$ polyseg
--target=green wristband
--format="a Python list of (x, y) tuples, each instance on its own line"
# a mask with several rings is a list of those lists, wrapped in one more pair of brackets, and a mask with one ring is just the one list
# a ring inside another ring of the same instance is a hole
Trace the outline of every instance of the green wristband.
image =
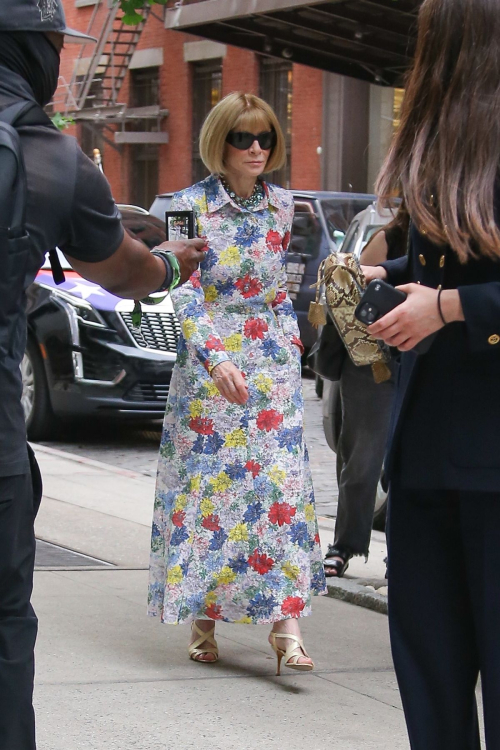
[[(131, 315), (132, 320), (132, 324), (135, 329), (140, 329), (142, 320), (142, 308), (141, 303), (150, 305), (154, 305), (163, 302), (167, 295), (163, 294), (158, 297), (153, 297), (149, 296), (140, 300), (135, 300), (134, 308)], [(169, 292), (174, 290), (179, 285), (181, 278), (180, 266), (177, 258), (174, 253), (167, 251), (162, 251), (163, 256), (167, 255), (173, 274), (173, 280), (169, 287)]]
[(170, 291), (176, 288), (179, 284), (181, 279), (181, 275), (179, 263), (177, 258), (174, 253), (170, 252), (171, 251), (166, 251), (167, 256), (168, 254), (169, 261), (172, 267), (173, 273), (173, 280), (170, 286)]

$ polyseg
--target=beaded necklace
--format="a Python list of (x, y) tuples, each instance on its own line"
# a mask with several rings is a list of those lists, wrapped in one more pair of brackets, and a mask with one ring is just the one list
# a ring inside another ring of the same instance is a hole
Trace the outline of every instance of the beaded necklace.
[(239, 196), (234, 192), (225, 179), (221, 176), (221, 181), (222, 185), (234, 203), (235, 203), (240, 207), (249, 210), (253, 209), (258, 206), (264, 197), (264, 188), (261, 181), (257, 180), (251, 195), (246, 198)]

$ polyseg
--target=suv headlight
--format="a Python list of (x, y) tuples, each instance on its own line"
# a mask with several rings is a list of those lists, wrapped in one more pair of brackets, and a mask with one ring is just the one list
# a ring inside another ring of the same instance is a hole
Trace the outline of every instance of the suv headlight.
[(77, 319), (77, 322), (90, 327), (107, 328), (107, 324), (99, 313), (88, 301), (79, 298), (63, 290), (55, 289), (51, 287), (45, 286), (45, 288), (50, 289), (52, 296), (70, 307)]

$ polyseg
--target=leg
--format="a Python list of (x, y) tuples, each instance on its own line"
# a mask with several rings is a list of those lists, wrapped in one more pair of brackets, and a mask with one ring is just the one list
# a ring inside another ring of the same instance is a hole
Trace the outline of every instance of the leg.
[(496, 750), (500, 745), (500, 715), (498, 709), (500, 702), (500, 642), (498, 636), (500, 632), (500, 581), (498, 575), (500, 568), (500, 495), (492, 493), (461, 493), (461, 517), (467, 569), (467, 579), (473, 610), (479, 656), (484, 712), (486, 743), (488, 750)]
[(34, 670), (34, 649), (37, 631), (37, 619), (30, 603), (35, 553), (34, 521), (41, 494), (41, 483), (38, 468), (33, 457), (32, 474), (0, 478), (0, 707), (0, 750), (35, 750), (35, 731), (32, 701)]
[(412, 750), (480, 750), (475, 694), (479, 665), (476, 649), (472, 608), (466, 583), (467, 566), (460, 528), (459, 501), (455, 493), (412, 492), (401, 488), (393, 481), (389, 506), (389, 623), (392, 649)]
[(385, 450), (394, 390), (393, 380), (380, 384), (374, 382), (371, 367), (355, 367), (347, 357), (343, 366), (340, 385), (342, 404), (342, 426), (338, 446), (338, 468), (339, 499), (334, 544), (338, 549), (357, 555), (368, 555), (377, 486), (380, 476)]

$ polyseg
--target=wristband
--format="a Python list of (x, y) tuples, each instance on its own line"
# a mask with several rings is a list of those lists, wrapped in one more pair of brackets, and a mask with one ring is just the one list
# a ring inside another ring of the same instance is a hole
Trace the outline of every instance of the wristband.
[(444, 289), (439, 289), (438, 293), (437, 302), (438, 311), (440, 316), (441, 320), (445, 326), (447, 325), (447, 321), (445, 319), (442, 311), (441, 302), (441, 294), (443, 290)]
[(158, 289), (156, 289), (154, 293), (158, 293), (168, 291), (170, 290), (174, 279), (174, 270), (173, 265), (168, 254), (164, 251), (159, 248), (154, 248), (151, 252), (151, 254), (161, 259), (165, 267), (165, 278), (163, 282)]
[(180, 283), (181, 278), (181, 274), (179, 262), (175, 254), (170, 251), (162, 251), (167, 255), (173, 272), (173, 278), (172, 282), (170, 286), (170, 291), (176, 288)]
[[(172, 291), (179, 285), (181, 276), (179, 263), (175, 255), (169, 251), (162, 250), (161, 248), (154, 248), (150, 254), (160, 257), (165, 267), (166, 275), (162, 284), (153, 294)], [(164, 301), (166, 295), (155, 298), (149, 295), (141, 300), (135, 300), (133, 310), (131, 316), (132, 324), (135, 329), (140, 329), (142, 320), (142, 308), (141, 303), (152, 305), (158, 304)]]

